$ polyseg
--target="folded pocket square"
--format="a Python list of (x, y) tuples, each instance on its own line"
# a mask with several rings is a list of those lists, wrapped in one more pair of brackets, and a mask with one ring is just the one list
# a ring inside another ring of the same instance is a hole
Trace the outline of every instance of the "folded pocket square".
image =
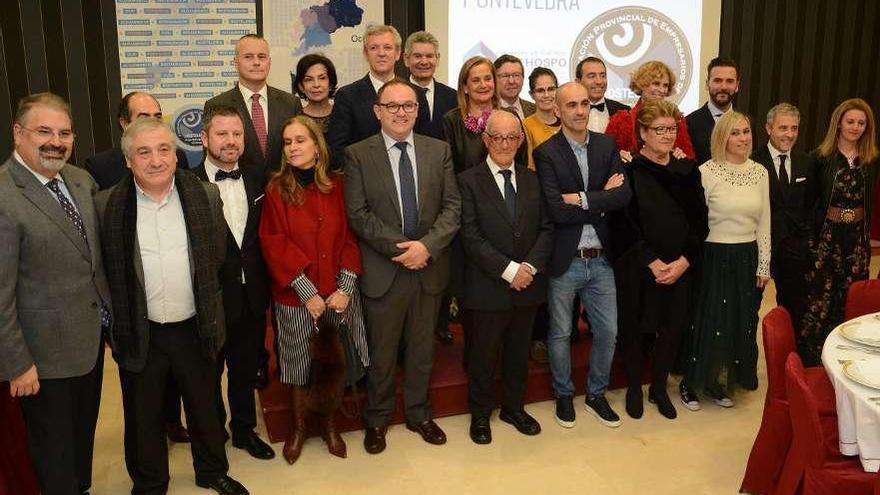
[(806, 181), (806, 177), (797, 177), (796, 179), (795, 177), (795, 182), (802, 182)]

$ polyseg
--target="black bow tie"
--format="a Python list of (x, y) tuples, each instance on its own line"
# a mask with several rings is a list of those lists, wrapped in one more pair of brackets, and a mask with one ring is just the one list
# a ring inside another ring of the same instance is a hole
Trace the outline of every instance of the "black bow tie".
[(215, 177), (215, 182), (218, 182), (227, 179), (237, 180), (241, 178), (241, 169), (235, 169), (228, 172), (221, 169), (216, 172)]
[(598, 104), (592, 104), (590, 105), (591, 109), (595, 109), (599, 111), (600, 112), (604, 112), (605, 110), (605, 102)]

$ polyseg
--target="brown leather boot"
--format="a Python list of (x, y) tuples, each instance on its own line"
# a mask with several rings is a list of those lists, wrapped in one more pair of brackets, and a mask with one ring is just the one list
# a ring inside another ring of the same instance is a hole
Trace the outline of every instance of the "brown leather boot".
[(290, 386), (291, 400), (291, 424), (287, 439), (283, 448), (283, 456), (288, 463), (292, 465), (298, 460), (306, 437), (305, 417), (306, 413), (305, 389), (300, 386)]
[(331, 413), (326, 418), (324, 425), (324, 430), (322, 436), (323, 439), (327, 445), (329, 452), (333, 455), (342, 458), (347, 458), (346, 444), (337, 430), (335, 423), (335, 414)]

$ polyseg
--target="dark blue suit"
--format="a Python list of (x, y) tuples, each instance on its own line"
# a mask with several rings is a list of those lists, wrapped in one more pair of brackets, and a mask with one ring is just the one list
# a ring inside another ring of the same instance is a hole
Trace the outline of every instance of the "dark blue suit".
[(444, 115), (451, 110), (458, 107), (457, 93), (455, 89), (441, 83), (435, 79), (434, 81), (433, 108), (430, 121), (424, 129), (424, 134), (443, 140), (444, 139), (443, 122)]

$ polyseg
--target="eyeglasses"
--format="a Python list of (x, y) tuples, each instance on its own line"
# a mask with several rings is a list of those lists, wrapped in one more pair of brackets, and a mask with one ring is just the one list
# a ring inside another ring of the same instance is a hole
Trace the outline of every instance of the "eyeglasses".
[(65, 130), (56, 131), (48, 128), (42, 127), (35, 129), (28, 128), (20, 125), (21, 128), (32, 133), (42, 140), (46, 142), (50, 141), (55, 136), (57, 136), (60, 142), (69, 144), (73, 142), (75, 138), (75, 134), (70, 130), (65, 129)]
[(668, 134), (677, 134), (678, 126), (658, 126), (656, 127), (649, 127), (649, 129), (653, 131), (656, 135), (660, 136)]
[(418, 107), (418, 102), (413, 102), (397, 103), (391, 102), (393, 103), (377, 103), (377, 105), (384, 108), (389, 112), (393, 114), (398, 113), (402, 108), (405, 113), (412, 113), (416, 111)]
[(555, 86), (550, 86), (552, 87), (542, 88), (535, 88), (532, 92), (533, 94), (538, 95), (551, 94), (555, 94), (557, 87)]
[(486, 134), (494, 144), (499, 145), (508, 143), (514, 144), (523, 137), (522, 133), (510, 135), (504, 135), (492, 134), (486, 133)]
[(524, 76), (523, 75), (522, 73), (501, 73), (496, 76), (500, 79), (503, 79), (522, 80)]

